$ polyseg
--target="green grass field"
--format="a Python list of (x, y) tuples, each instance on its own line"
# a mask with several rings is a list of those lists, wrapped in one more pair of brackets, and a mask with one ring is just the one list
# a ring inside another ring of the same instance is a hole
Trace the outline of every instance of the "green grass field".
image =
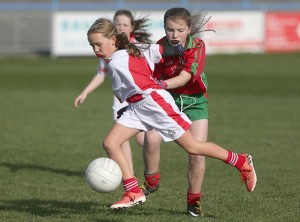
[[(158, 192), (149, 197), (144, 205), (117, 212), (109, 210), (110, 204), (120, 198), (122, 191), (121, 185), (114, 193), (99, 194), (91, 190), (86, 184), (84, 175), (87, 165), (94, 159), (100, 156), (106, 156), (101, 146), (102, 139), (112, 125), (111, 101), (112, 97), (109, 80), (87, 98), (86, 102), (78, 109), (73, 108), (73, 101), (94, 75), (97, 64), (97, 58), (65, 58), (55, 59), (31, 57), (27, 58), (0, 58), (0, 177), (0, 222), (32, 221), (112, 222), (167, 221), (253, 221), (272, 222), (300, 221), (300, 179), (299, 175), (300, 139), (300, 54), (274, 54), (272, 55), (231, 55), (207, 56), (206, 71), (209, 83), (209, 101), (210, 117), (209, 140), (238, 152), (248, 152), (253, 155), (258, 177), (257, 187), (253, 193), (248, 193), (239, 179), (238, 171), (217, 160), (207, 158), (207, 169), (204, 184), (202, 202), (205, 218), (191, 218), (185, 214), (187, 181), (186, 176), (187, 154), (174, 143), (164, 143), (161, 148), (161, 186)], [(136, 177), (143, 183), (143, 169), (142, 150), (132, 141)]]

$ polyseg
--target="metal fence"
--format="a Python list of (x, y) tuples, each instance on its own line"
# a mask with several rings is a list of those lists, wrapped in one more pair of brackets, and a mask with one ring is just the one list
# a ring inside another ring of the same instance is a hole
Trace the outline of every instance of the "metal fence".
[(138, 0), (89, 0), (86, 2), (82, 0), (0, 0), (0, 55), (31, 54), (46, 54), (50, 52), (51, 46), (51, 16), (53, 11), (80, 11), (78, 10), (88, 11), (115, 10), (124, 8), (132, 10), (146, 10), (150, 11), (163, 10), (173, 7), (184, 7), (188, 9), (200, 9), (205, 11), (214, 10), (262, 10), (266, 11), (275, 10), (279, 10), (300, 11), (300, 0), (227, 0), (223, 1), (219, 0), (153, 0)]
[(284, 0), (286, 1), (278, 0), (151, 0), (151, 2), (147, 0), (86, 0), (88, 1), (80, 0), (9, 0), (0, 0), (0, 10), (49, 10), (47, 11), (55, 10), (93, 10), (97, 9), (102, 10), (115, 10), (123, 8), (134, 10), (164, 10), (173, 7), (184, 7), (188, 9), (192, 9), (196, 8), (206, 10), (300, 10), (300, 0)]

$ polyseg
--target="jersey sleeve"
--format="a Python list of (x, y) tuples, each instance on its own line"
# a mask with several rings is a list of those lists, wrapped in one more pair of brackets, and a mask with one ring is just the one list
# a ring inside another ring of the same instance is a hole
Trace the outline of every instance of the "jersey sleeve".
[[(155, 64), (155, 68), (153, 73), (153, 77), (157, 79), (161, 79), (163, 71), (163, 66), (165, 61), (164, 60), (166, 59), (162, 58), (159, 63)], [(163, 45), (167, 45), (166, 38), (167, 37), (164, 37), (162, 38), (156, 42), (156, 44)], [(163, 48), (162, 49), (163, 51)]]
[(143, 45), (142, 48), (140, 45), (140, 50), (142, 51), (143, 55), (147, 61), (148, 64), (151, 70), (154, 71), (155, 64), (159, 63), (162, 59), (163, 46), (156, 44), (147, 44), (147, 46)]
[(193, 48), (186, 49), (183, 56), (185, 61), (185, 62), (183, 70), (190, 73), (194, 76), (193, 79), (194, 82), (197, 78), (199, 78), (204, 69), (205, 61), (205, 52), (206, 50), (205, 45), (203, 41), (199, 39), (196, 39), (195, 46), (191, 47)]
[(158, 63), (162, 60), (163, 46), (159, 44), (151, 44), (148, 51), (149, 52), (149, 56), (153, 63), (157, 64)]
[(108, 71), (107, 66), (104, 60), (103, 59), (99, 59), (99, 63), (97, 69), (97, 74), (105, 78), (107, 74)]

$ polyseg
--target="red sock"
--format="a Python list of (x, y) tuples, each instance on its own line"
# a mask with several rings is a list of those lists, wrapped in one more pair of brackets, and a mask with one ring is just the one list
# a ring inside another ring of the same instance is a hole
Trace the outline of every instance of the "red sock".
[(188, 189), (187, 194), (187, 201), (188, 205), (193, 205), (197, 202), (195, 201), (200, 201), (202, 194), (202, 192), (198, 193), (191, 193)]
[(128, 178), (130, 179), (123, 180), (123, 187), (125, 192), (131, 192), (138, 193), (140, 192), (140, 188), (139, 188), (137, 179), (134, 177), (132, 178)]
[(240, 169), (244, 164), (246, 160), (246, 158), (245, 157), (235, 153), (231, 151), (228, 151), (228, 155), (226, 160), (225, 163), (235, 167), (238, 169)]
[(157, 172), (149, 174), (148, 173), (144, 173), (144, 176), (147, 183), (149, 187), (149, 188), (153, 188), (157, 186), (159, 182), (160, 178), (160, 173), (158, 170)]

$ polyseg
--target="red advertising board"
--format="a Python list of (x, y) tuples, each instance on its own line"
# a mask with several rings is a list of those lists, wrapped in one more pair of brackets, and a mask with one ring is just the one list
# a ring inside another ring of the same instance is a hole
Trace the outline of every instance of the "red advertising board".
[(279, 52), (296, 51), (300, 51), (300, 12), (267, 12), (265, 19), (265, 52)]

